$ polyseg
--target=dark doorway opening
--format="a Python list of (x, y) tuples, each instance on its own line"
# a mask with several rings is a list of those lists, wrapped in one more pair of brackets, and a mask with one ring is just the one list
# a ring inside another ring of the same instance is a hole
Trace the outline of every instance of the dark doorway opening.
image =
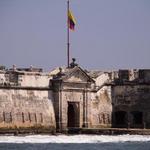
[(68, 127), (71, 128), (75, 127), (79, 127), (79, 103), (77, 102), (68, 102)]
[(121, 127), (126, 127), (127, 123), (127, 112), (123, 111), (119, 111), (115, 112), (115, 126), (118, 127), (123, 128)]
[(132, 113), (131, 111), (132, 117), (132, 123), (133, 127), (142, 127), (143, 121), (143, 113), (138, 111), (133, 111)]

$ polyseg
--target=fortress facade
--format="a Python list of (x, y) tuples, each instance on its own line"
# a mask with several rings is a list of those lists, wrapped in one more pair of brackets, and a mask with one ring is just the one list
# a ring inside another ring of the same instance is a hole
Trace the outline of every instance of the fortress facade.
[(88, 71), (83, 69), (73, 62), (72, 62), (69, 68), (61, 67), (53, 70), (47, 73), (43, 72), (42, 69), (30, 67), (31, 68), (16, 68), (14, 65), (13, 68), (8, 70), (3, 67), (0, 67), (0, 131), (7, 130), (26, 130), (35, 129), (43, 131), (46, 130), (52, 132), (56, 130), (62, 132), (70, 128), (143, 128), (150, 129), (150, 70), (146, 69), (141, 69), (110, 71)]

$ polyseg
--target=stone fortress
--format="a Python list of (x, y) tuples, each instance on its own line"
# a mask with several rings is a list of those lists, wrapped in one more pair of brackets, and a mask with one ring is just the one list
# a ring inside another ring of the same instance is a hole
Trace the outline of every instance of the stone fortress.
[(30, 67), (31, 68), (17, 68), (14, 65), (12, 69), (6, 69), (2, 65), (0, 68), (0, 131), (15, 131), (40, 130), (40, 132), (46, 132), (44, 131), (55, 132), (53, 131), (62, 132), (67, 130), (70, 128), (86, 128), (92, 129), (115, 128), (141, 128), (150, 129), (150, 69), (140, 69), (112, 71), (88, 71), (83, 69), (76, 64), (74, 59), (69, 68), (63, 67), (57, 68), (47, 73), (43, 72), (42, 69)]

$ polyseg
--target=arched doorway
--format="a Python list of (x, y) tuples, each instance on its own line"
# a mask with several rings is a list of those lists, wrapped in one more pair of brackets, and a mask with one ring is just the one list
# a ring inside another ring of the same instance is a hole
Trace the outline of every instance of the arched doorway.
[(68, 102), (68, 126), (69, 128), (74, 127), (79, 127), (79, 103), (77, 102)]

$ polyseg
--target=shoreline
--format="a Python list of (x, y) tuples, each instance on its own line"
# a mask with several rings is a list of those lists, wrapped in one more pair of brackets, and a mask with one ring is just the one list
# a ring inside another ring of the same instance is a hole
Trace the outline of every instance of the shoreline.
[(88, 135), (123, 135), (127, 134), (132, 135), (150, 135), (150, 129), (134, 129), (118, 128), (103, 128), (99, 129), (97, 128), (93, 129), (87, 128), (70, 128), (70, 129), (62, 131), (63, 132), (58, 132), (54, 130), (30, 130), (32, 129), (28, 130), (29, 129), (19, 130), (20, 129), (16, 130), (17, 129), (13, 130), (0, 130), (0, 136), (7, 135), (9, 136), (10, 135), (18, 136), (23, 135), (34, 135), (38, 134), (45, 135), (57, 135), (55, 136), (63, 134), (68, 135), (83, 135), (81, 134)]

